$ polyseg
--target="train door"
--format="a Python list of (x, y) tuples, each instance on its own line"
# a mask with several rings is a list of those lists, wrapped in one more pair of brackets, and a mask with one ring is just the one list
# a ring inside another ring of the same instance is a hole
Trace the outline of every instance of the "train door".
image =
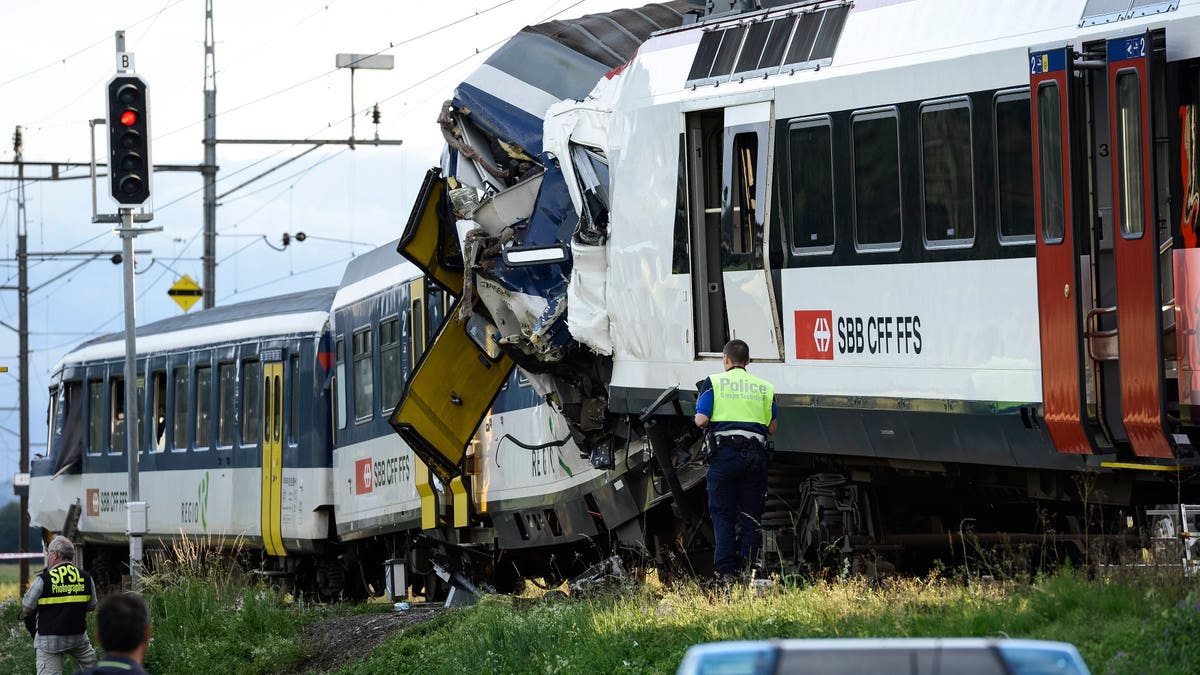
[(1044, 414), (1046, 426), (1056, 447), (1063, 452), (1090, 453), (1093, 449), (1086, 398), (1085, 373), (1081, 318), (1088, 293), (1082, 292), (1080, 271), (1081, 247), (1077, 231), (1084, 208), (1080, 203), (1077, 187), (1080, 183), (1071, 153), (1071, 138), (1080, 122), (1071, 114), (1075, 83), (1068, 73), (1073, 54), (1069, 48), (1030, 54), (1031, 111), (1034, 166), (1037, 275)]
[(1159, 223), (1154, 156), (1159, 135), (1152, 112), (1163, 81), (1153, 73), (1150, 36), (1144, 35), (1089, 46), (1080, 54), (1067, 47), (1030, 54), (1037, 234), (1037, 268), (1045, 422), (1059, 451), (1085, 453), (1117, 445), (1144, 457), (1172, 457), (1171, 438), (1167, 430), (1166, 373), (1174, 342), (1164, 338), (1163, 305), (1170, 305), (1171, 283), (1163, 283), (1163, 269), (1170, 275), (1170, 235)]
[(263, 418), (261, 476), (261, 529), (265, 550), (270, 555), (282, 556), (286, 555), (281, 536), (282, 466), (283, 380), (283, 362), (277, 361), (262, 363)]
[(1147, 34), (1110, 40), (1106, 43), (1109, 135), (1111, 146), (1113, 244), (1115, 263), (1116, 298), (1122, 421), (1131, 446), (1137, 456), (1170, 458), (1174, 455), (1167, 417), (1166, 359), (1174, 353), (1174, 335), (1164, 340), (1174, 325), (1173, 297), (1163, 293), (1164, 279), (1170, 280), (1172, 239), (1165, 217), (1160, 221), (1155, 156), (1165, 150), (1156, 144), (1167, 135), (1156, 115), (1162, 106), (1163, 84), (1160, 59), (1155, 58), (1154, 36)]
[(413, 355), (416, 363), (403, 395), (390, 420), (391, 425), (435, 475), (446, 485), (461, 471), (459, 467), (469, 443), (504, 381), (515, 365), (511, 358), (499, 351), (497, 330), (478, 309), (464, 320), (459, 309), (460, 299), (451, 307), (432, 343), (426, 348), (426, 321), (430, 318), (425, 305), (424, 278), (412, 283), (412, 316)]
[(769, 236), (767, 215), (771, 158), (772, 101), (765, 101), (690, 114), (687, 119), (687, 149), (693, 255), (693, 289), (698, 356), (718, 354), (729, 339), (742, 339), (749, 345), (752, 359), (778, 360), (782, 357), (781, 334), (766, 245)]

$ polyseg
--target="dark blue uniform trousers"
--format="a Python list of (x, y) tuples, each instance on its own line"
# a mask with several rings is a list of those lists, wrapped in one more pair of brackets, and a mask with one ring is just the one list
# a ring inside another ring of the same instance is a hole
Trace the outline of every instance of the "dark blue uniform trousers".
[(738, 437), (718, 439), (716, 452), (710, 457), (707, 478), (708, 503), (713, 525), (715, 542), (714, 565), (719, 574), (737, 574), (744, 566), (747, 560), (755, 560), (761, 545), (760, 524), (765, 505), (768, 478), (769, 460), (767, 452), (761, 443)]

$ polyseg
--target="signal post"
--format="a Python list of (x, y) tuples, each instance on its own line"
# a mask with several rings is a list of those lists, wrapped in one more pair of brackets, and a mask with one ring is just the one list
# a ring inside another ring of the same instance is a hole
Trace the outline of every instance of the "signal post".
[[(150, 150), (148, 83), (134, 72), (134, 55), (124, 52), (124, 31), (116, 33), (117, 51), (117, 74), (107, 85), (108, 158), (110, 194), (119, 205), (116, 231), (122, 239), (123, 264), (125, 352), (124, 377), (125, 438), (128, 470), (127, 529), (129, 540), (131, 586), (140, 592), (143, 554), (142, 538), (148, 531), (147, 504), (140, 500), (138, 454), (140, 423), (138, 417), (137, 394), (134, 238), (143, 232), (158, 232), (162, 228), (135, 228), (134, 207), (144, 205), (151, 197), (152, 169)], [(93, 214), (93, 222), (112, 222), (112, 216)], [(144, 222), (154, 218), (151, 214), (139, 214), (137, 220)]]

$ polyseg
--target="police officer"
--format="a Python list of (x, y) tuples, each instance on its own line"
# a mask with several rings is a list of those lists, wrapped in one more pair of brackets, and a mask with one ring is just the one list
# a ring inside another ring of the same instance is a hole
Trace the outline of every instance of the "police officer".
[(760, 521), (764, 510), (770, 457), (766, 443), (768, 434), (774, 434), (777, 427), (773, 385), (745, 371), (749, 361), (749, 347), (744, 341), (735, 339), (726, 344), (723, 351), (724, 373), (708, 377), (702, 385), (696, 405), (695, 423), (700, 427), (707, 427), (715, 446), (710, 457), (707, 478), (708, 500), (715, 538), (714, 564), (718, 575), (729, 576), (737, 574), (747, 562), (755, 559), (761, 545)]
[(36, 613), (36, 634), (34, 638), (37, 675), (61, 675), (63, 653), (70, 654), (82, 669), (96, 665), (97, 657), (86, 630), (86, 614), (95, 608), (97, 601), (92, 581), (89, 575), (73, 564), (75, 550), (71, 541), (64, 536), (55, 536), (47, 547), (46, 558), (47, 567), (36, 577), (21, 601), (25, 615)]

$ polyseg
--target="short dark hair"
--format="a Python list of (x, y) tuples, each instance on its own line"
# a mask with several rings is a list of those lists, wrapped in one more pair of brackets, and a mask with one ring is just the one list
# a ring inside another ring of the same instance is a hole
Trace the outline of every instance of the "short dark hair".
[(725, 346), (723, 352), (724, 356), (728, 357), (734, 365), (747, 365), (749, 362), (749, 349), (748, 344), (744, 341), (739, 339), (735, 339), (728, 342)]
[(133, 652), (145, 640), (147, 627), (149, 623), (149, 610), (143, 599), (135, 593), (128, 592), (111, 595), (101, 603), (97, 612), (97, 631), (99, 640), (106, 652), (127, 653)]

